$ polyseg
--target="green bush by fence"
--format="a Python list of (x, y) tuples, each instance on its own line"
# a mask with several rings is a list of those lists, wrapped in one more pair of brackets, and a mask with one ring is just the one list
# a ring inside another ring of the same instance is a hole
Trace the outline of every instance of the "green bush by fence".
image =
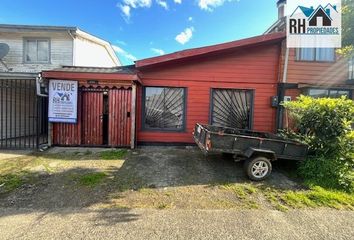
[(354, 102), (343, 97), (334, 99), (328, 98), (319, 98), (317, 99), (306, 96), (301, 96), (295, 101), (284, 103), (284, 107), (289, 111), (290, 115), (294, 121), (294, 129), (285, 132), (290, 137), (301, 141), (309, 145), (310, 154), (306, 161), (303, 162), (299, 169), (302, 176), (308, 184), (318, 185), (329, 188), (343, 189), (349, 191), (354, 191), (354, 175), (353, 171), (354, 167), (354, 133), (351, 127), (354, 117)]

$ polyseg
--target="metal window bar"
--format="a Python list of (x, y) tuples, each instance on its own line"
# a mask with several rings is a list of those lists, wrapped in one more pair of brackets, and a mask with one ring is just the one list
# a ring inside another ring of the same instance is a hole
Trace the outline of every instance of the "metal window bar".
[(252, 98), (253, 94), (252, 90), (225, 89), (212, 89), (212, 102), (211, 123), (219, 126), (239, 128), (246, 129), (250, 129), (252, 124), (251, 120), (252, 108)]

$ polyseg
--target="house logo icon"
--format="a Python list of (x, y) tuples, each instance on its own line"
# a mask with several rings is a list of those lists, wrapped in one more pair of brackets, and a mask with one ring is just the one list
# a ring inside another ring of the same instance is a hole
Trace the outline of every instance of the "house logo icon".
[(341, 43), (341, 2), (336, 1), (328, 2), (320, 1), (290, 0), (289, 2), (295, 3), (287, 8), (288, 13), (287, 20), (287, 36), (291, 46), (288, 43), (288, 47), (340, 47)]

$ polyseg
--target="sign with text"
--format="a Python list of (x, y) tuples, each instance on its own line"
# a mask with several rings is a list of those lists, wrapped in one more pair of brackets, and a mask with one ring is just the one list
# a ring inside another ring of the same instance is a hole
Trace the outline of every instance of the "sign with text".
[(77, 110), (78, 88), (78, 81), (56, 80), (49, 80), (49, 105), (48, 114), (49, 122), (72, 123), (77, 123)]
[(341, 48), (341, 42), (341, 0), (288, 0), (286, 5), (287, 25), (287, 48)]

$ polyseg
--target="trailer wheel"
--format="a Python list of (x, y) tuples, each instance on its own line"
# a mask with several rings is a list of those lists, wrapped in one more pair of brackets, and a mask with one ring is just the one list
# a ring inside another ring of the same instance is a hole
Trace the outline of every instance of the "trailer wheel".
[(272, 166), (270, 160), (265, 157), (259, 157), (261, 156), (257, 157), (251, 158), (245, 161), (244, 166), (245, 171), (249, 178), (254, 181), (261, 181), (265, 179), (270, 175), (272, 170)]

